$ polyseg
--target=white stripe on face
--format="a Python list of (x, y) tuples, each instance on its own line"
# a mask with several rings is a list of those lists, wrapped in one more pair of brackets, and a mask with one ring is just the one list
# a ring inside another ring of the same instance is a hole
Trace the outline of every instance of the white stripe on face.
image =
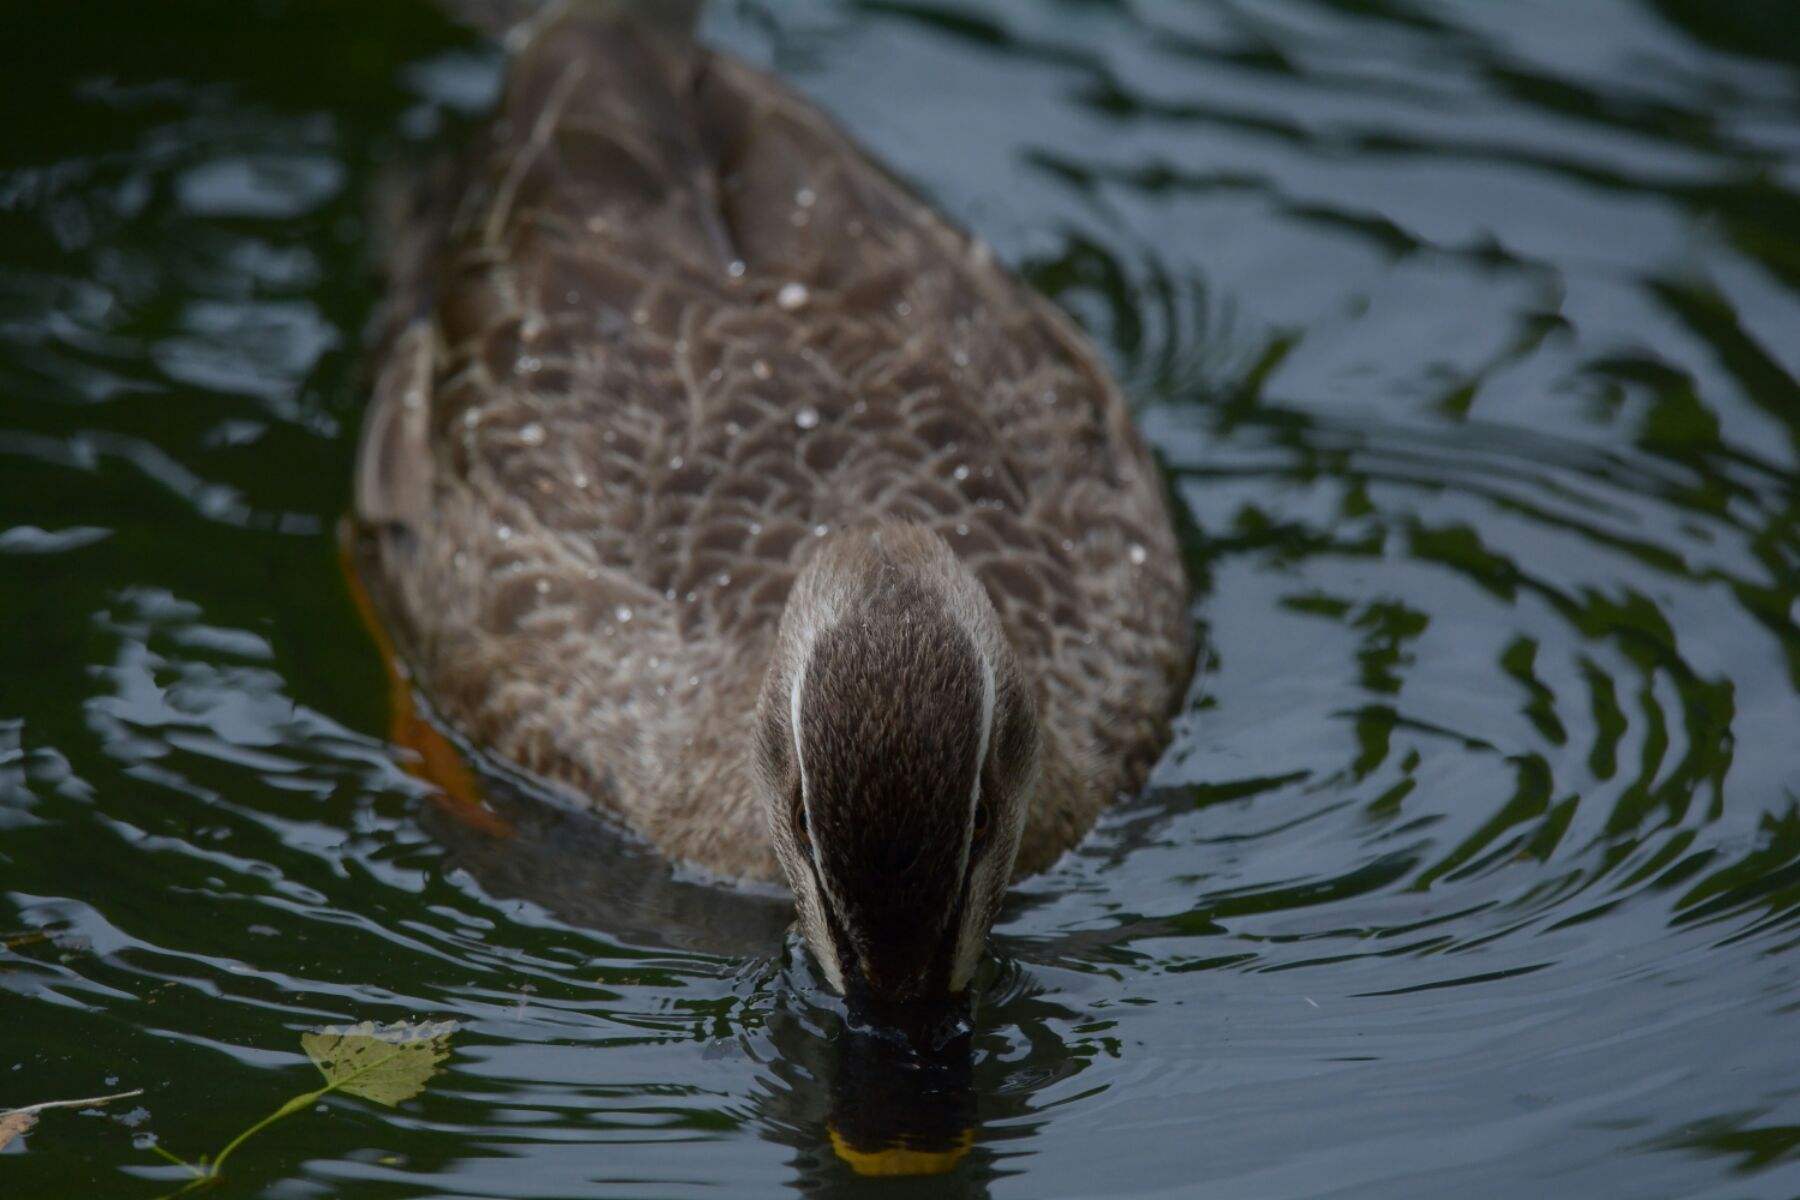
[[(844, 972), (838, 948), (832, 940), (824, 908), (828, 898), (820, 893), (825, 889), (823, 869), (816, 843), (811, 837), (807, 838), (813, 869), (804, 893), (795, 879), (798, 902), (811, 906), (814, 937), (808, 939), (828, 979), (840, 994), (845, 990)], [(810, 654), (809, 645), (796, 672), (790, 695), (790, 718), (796, 766), (800, 782), (802, 807), (811, 822), (801, 726), (802, 693)]]
[[(978, 962), (986, 938), (983, 926), (984, 900), (994, 867), (995, 856), (989, 855), (988, 860), (977, 867), (979, 878), (972, 879), (965, 891), (964, 908), (951, 967), (950, 987), (953, 992), (960, 992), (966, 987)], [(971, 853), (975, 813), (980, 800), (981, 782), (991, 738), (996, 700), (994, 671), (986, 655), (979, 652), (983, 673), (983, 691), (981, 724), (969, 816), (969, 836), (965, 839), (962, 871), (968, 871), (968, 860)]]
[(985, 655), (977, 651), (980, 658), (983, 675), (983, 690), (978, 749), (975, 764), (975, 776), (971, 796), (970, 810), (971, 828), (980, 796), (982, 774), (991, 738), (996, 689), (993, 669)]

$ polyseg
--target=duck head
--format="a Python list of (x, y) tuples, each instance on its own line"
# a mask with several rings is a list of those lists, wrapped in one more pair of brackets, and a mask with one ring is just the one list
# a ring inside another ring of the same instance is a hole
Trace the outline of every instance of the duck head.
[(907, 1015), (940, 1008), (965, 996), (1010, 878), (1037, 776), (1039, 732), (1034, 700), (985, 590), (938, 535), (916, 525), (881, 525), (841, 531), (825, 540), (801, 572), (787, 601), (757, 712), (757, 787), (774, 847), (794, 894), (800, 927), (822, 973), (849, 1001), (883, 1023), (910, 1025)]

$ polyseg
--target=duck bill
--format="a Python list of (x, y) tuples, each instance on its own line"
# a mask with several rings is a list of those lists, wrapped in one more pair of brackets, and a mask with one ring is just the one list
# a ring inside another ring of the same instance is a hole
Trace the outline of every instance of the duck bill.
[(951, 985), (952, 934), (944, 934), (910, 946), (897, 940), (883, 943), (886, 953), (866, 952), (856, 957), (854, 969), (845, 972), (845, 1002), (852, 1027), (873, 1037), (903, 1040), (916, 1054), (941, 1055), (960, 1039), (966, 1042), (972, 1027), (972, 1002), (969, 990), (953, 991)]
[(959, 1041), (967, 1043), (972, 1030), (972, 1004), (968, 993), (951, 993), (946, 986), (909, 988), (871, 987), (865, 977), (846, 982), (845, 1002), (852, 1029), (867, 1037), (906, 1044), (916, 1055), (939, 1055), (951, 1052)]

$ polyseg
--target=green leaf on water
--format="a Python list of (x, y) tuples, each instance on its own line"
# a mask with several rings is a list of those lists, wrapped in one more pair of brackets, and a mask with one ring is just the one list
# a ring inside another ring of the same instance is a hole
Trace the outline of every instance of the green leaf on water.
[(400, 1022), (379, 1027), (370, 1021), (347, 1027), (331, 1027), (302, 1037), (302, 1048), (325, 1076), (329, 1088), (393, 1107), (419, 1094), (449, 1052), (449, 1039), (456, 1023), (446, 1021), (431, 1023)]
[(433, 1023), (401, 1022), (379, 1026), (370, 1021), (347, 1027), (331, 1027), (301, 1036), (302, 1047), (325, 1077), (325, 1086), (296, 1096), (241, 1132), (212, 1157), (192, 1164), (154, 1144), (150, 1149), (189, 1171), (194, 1178), (174, 1195), (181, 1195), (221, 1178), (226, 1162), (237, 1149), (273, 1123), (308, 1109), (332, 1092), (342, 1092), (392, 1107), (419, 1094), (449, 1052), (449, 1039), (456, 1027), (453, 1020)]

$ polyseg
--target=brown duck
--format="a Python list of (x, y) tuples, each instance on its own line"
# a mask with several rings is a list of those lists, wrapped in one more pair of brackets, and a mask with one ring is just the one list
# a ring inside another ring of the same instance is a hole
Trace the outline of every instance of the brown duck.
[(779, 82), (675, 33), (592, 8), (569, 8), (518, 39), (501, 107), (462, 164), (424, 193), (393, 256), (393, 297), (355, 479), (363, 575), (416, 683), (440, 718), (474, 744), (585, 804), (613, 813), (669, 857), (728, 878), (787, 879), (808, 945), (833, 986), (880, 1002), (941, 998), (965, 991), (1009, 880), (1045, 868), (1083, 836), (1109, 801), (1138, 787), (1161, 748), (1191, 664), (1187, 587), (1160, 480), (1118, 389), (1072, 324), (876, 164), (812, 105)]

